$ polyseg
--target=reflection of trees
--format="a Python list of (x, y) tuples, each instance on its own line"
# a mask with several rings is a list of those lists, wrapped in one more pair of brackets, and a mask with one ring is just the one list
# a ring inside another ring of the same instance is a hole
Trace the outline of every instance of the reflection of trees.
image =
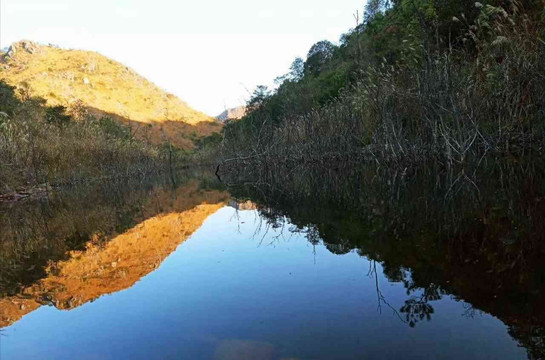
[(401, 307), (400, 312), (404, 314), (407, 322), (410, 327), (414, 327), (420, 321), (424, 320), (431, 321), (431, 316), (434, 312), (434, 308), (430, 304), (430, 302), (440, 300), (444, 292), (438, 285), (431, 283), (426, 286), (422, 289), (417, 286), (410, 280), (402, 280), (409, 295), (410, 294), (422, 290), (422, 292), (420, 296), (413, 295), (405, 301), (405, 304)]
[(434, 312), (433, 308), (425, 297), (413, 297), (405, 301), (405, 305), (402, 306), (400, 310), (401, 313), (405, 314), (405, 318), (410, 327), (415, 327), (416, 323), (421, 321), (425, 319), (430, 322), (431, 316)]
[[(408, 277), (411, 277), (400, 269), (394, 272), (395, 278), (390, 278), (387, 273), (383, 271), (390, 282), (402, 282), (407, 290), (407, 294), (410, 295), (410, 299), (405, 300), (405, 304), (398, 310), (392, 307), (382, 293), (380, 289), (376, 267), (376, 261), (371, 261), (370, 266), (369, 275), (375, 277), (375, 281), (378, 301), (378, 308), (381, 312), (383, 303), (392, 310), (394, 314), (398, 316), (400, 320), (406, 323), (412, 328), (419, 322), (425, 319), (429, 322), (434, 311), (433, 307), (428, 302), (439, 300), (442, 298), (442, 290), (436, 285), (432, 283), (423, 289), (416, 287)], [(411, 295), (411, 293), (422, 291), (420, 296)]]
[(384, 296), (380, 288), (376, 266), (376, 261), (371, 261), (369, 264), (370, 266), (368, 274), (369, 277), (374, 277), (376, 289), (377, 297), (377, 308), (380, 313), (382, 313), (382, 304), (386, 305), (387, 307), (391, 309), (393, 314), (397, 316), (402, 322), (405, 322), (398, 311), (390, 304)]
[[(448, 293), (473, 305), (466, 316), (480, 310), (490, 313), (506, 323), (512, 335), (536, 358), (544, 358), (545, 309), (541, 304), (545, 295), (543, 258), (545, 254), (545, 215), (545, 167), (520, 159), (516, 165), (488, 160), (473, 168), (470, 164), (448, 168), (432, 165), (402, 170), (368, 167), (358, 168), (339, 164), (336, 170), (285, 164), (266, 172), (244, 168), (244, 186), (230, 186), (231, 192), (273, 209), (268, 215), (285, 217), (298, 229), (312, 229), (307, 238), (314, 244), (321, 240), (331, 252), (342, 254), (352, 250), (382, 265), (384, 275), (391, 281), (404, 283), (409, 297), (399, 312), (410, 325), (431, 318), (433, 313), (432, 303)], [(237, 184), (237, 172), (225, 176), (231, 184)], [(385, 305), (384, 299), (378, 289), (379, 304)]]
[(334, 244), (326, 243), (324, 243), (325, 247), (332, 253), (339, 255), (343, 255), (349, 253), (352, 249), (352, 248), (346, 240), (342, 240), (338, 243)]
[(535, 325), (533, 324), (517, 324), (510, 327), (509, 332), (514, 338), (518, 339), (520, 344), (528, 350), (528, 358), (532, 360), (545, 359), (545, 328), (540, 324)]
[(309, 242), (313, 245), (318, 245), (321, 241), (319, 231), (316, 226), (309, 226), (306, 231), (306, 237)]

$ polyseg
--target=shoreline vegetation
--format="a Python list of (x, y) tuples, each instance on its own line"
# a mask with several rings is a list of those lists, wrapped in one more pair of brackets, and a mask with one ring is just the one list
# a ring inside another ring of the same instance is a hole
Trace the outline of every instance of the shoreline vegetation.
[(317, 42), (309, 51), (306, 62), (299, 58), (294, 61), (289, 73), (277, 79), (278, 88), (272, 91), (263, 86), (258, 87), (247, 105), (249, 113), (239, 121), (228, 123), (224, 129), (221, 164), (225, 166), (266, 168), (274, 164), (336, 167), (339, 162), (357, 164), (370, 162), (394, 167), (436, 161), (446, 166), (481, 161), (484, 156), (497, 156), (513, 161), (522, 156), (541, 156), (545, 138), (545, 45), (544, 39), (545, 2), (524, 0), (459, 1), (373, 0), (368, 2), (362, 21), (356, 14), (358, 26), (342, 36), (339, 46), (326, 41)]
[(180, 168), (210, 162), (211, 144), (219, 143), (222, 124), (210, 117), (193, 109), (179, 98), (165, 91), (122, 64), (90, 51), (62, 49), (53, 45), (42, 45), (25, 39), (12, 44), (6, 52), (0, 52), (0, 201), (15, 201), (31, 197), (41, 197), (50, 190), (75, 184), (102, 181), (115, 181), (120, 178), (145, 177), (161, 173), (171, 174)]
[(31, 97), (21, 91), (18, 95), (16, 88), (0, 82), (2, 112), (0, 114), (0, 194), (23, 193), (34, 187), (45, 187), (49, 184), (77, 182), (96, 177), (109, 177), (120, 174), (141, 174), (158, 170), (160, 162), (164, 161), (164, 156), (159, 149), (134, 139), (129, 129), (105, 117), (98, 119), (85, 113), (80, 117), (68, 115), (67, 109), (61, 106), (47, 107), (43, 99)]
[(540, 302), (543, 296), (542, 258), (545, 253), (542, 224), (545, 193), (543, 153), (545, 142), (545, 1), (526, 0), (456, 1), (400, 0), (396, 1), (370, 0), (359, 26), (344, 35), (338, 46), (322, 40), (311, 48), (306, 59), (295, 59), (289, 73), (279, 78), (276, 90), (258, 87), (247, 105), (248, 114), (239, 121), (228, 122), (223, 130), (222, 155), (216, 173), (238, 201), (253, 200), (270, 227), (282, 229), (286, 218), (300, 229), (307, 229), (309, 242), (323, 240), (330, 250), (340, 254), (355, 251), (382, 264), (392, 280), (405, 282), (409, 294), (412, 288), (425, 289), (421, 300), (409, 302), (399, 310), (412, 325), (430, 315), (429, 301), (448, 293), (500, 318), (520, 345), (527, 349), (529, 358), (544, 358), (544, 316)]
[(119, 122), (107, 116), (98, 117), (87, 112), (83, 106), (73, 109), (68, 109), (62, 106), (47, 106), (45, 100), (37, 97), (32, 97), (24, 91), (0, 81), (0, 175), (0, 201), (15, 201), (29, 197), (41, 197), (53, 188), (81, 183), (113, 180), (117, 178), (143, 177), (161, 173), (168, 174), (192, 164), (205, 164), (211, 160), (206, 155), (209, 150), (208, 139), (198, 139), (196, 143), (199, 153), (181, 149), (166, 141), (161, 145), (156, 145), (137, 138), (133, 127)]
[(0, 82), (0, 191), (3, 200), (25, 197), (30, 193), (40, 193), (52, 186), (123, 176), (142, 176), (194, 165), (217, 164), (217, 174), (227, 171), (239, 171), (244, 167), (289, 169), (302, 164), (327, 169), (373, 163), (382, 166), (406, 168), (435, 161), (447, 168), (479, 163), (487, 156), (499, 157), (509, 162), (542, 155), (545, 135), (545, 62), (541, 61), (545, 54), (545, 0), (438, 1), (416, 0), (370, 0), (363, 14), (355, 13), (357, 26), (342, 36), (338, 46), (323, 40), (312, 46), (305, 60), (297, 57), (288, 73), (276, 79), (277, 87), (274, 91), (259, 85), (246, 105), (246, 115), (241, 119), (227, 122), (221, 132), (194, 139), (195, 149), (185, 150), (165, 139), (161, 144), (144, 141), (132, 125), (89, 111), (79, 102), (68, 108), (58, 105), (52, 106), (45, 99), (34, 96), (28, 86), (13, 87), (5, 82)]

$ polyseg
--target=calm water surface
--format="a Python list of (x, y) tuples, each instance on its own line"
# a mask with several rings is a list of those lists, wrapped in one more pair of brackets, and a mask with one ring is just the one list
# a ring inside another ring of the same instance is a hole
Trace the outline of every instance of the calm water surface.
[[(296, 225), (287, 216), (270, 217), (271, 209), (248, 201), (235, 201), (225, 189), (204, 185), (202, 180), (188, 180), (175, 187), (153, 184), (140, 191), (127, 190), (113, 200), (110, 195), (76, 214), (70, 199), (61, 197), (2, 207), (3, 215), (22, 220), (29, 213), (34, 220), (15, 224), (4, 235), (5, 245), (21, 236), (17, 229), (38, 240), (22, 247), (36, 265), (14, 266), (25, 259), (16, 255), (13, 244), (4, 248), (3, 269), (14, 268), (13, 274), (3, 276), (4, 297), (0, 300), (2, 325), (0, 354), (2, 359), (409, 359), (526, 359), (529, 353), (501, 320), (431, 281), (423, 288), (413, 276), (435, 278), (424, 265), (417, 275), (414, 269), (400, 267), (393, 271), (387, 254), (368, 256), (360, 246), (350, 245), (348, 240), (334, 244), (323, 238), (328, 230), (318, 231), (320, 224)], [(423, 249), (407, 256), (418, 257), (411, 264), (427, 263), (429, 254)], [(48, 250), (48, 260), (38, 256), (42, 242)], [(444, 276), (445, 285), (457, 279)]]

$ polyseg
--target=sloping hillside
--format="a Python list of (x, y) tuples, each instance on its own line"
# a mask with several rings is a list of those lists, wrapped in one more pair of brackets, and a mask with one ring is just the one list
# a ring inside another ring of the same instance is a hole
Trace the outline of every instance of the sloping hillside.
[(22, 41), (12, 45), (6, 54), (1, 56), (0, 79), (14, 86), (25, 89), (29, 95), (44, 98), (50, 106), (61, 105), (73, 111), (84, 111), (97, 116), (110, 116), (118, 121), (122, 121), (133, 126), (138, 136), (157, 144), (162, 143), (167, 140), (176, 146), (184, 148), (192, 148), (194, 140), (221, 130), (221, 125), (212, 118), (191, 108), (184, 102), (175, 96), (167, 93), (129, 68), (94, 52), (61, 49), (53, 46), (44, 46), (28, 41)]

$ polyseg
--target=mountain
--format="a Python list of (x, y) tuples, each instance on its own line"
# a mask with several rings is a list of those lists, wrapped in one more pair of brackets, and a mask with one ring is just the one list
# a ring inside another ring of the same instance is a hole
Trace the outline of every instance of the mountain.
[(73, 112), (82, 110), (98, 117), (107, 116), (131, 126), (139, 137), (159, 145), (167, 140), (177, 147), (193, 149), (195, 140), (219, 131), (222, 123), (194, 109), (175, 96), (164, 91), (129, 68), (98, 53), (89, 51), (61, 49), (51, 45), (47, 46), (24, 40), (11, 45), (7, 52), (0, 55), (0, 79), (11, 85), (28, 91), (29, 95), (44, 98), (49, 106), (63, 105)]
[(224, 123), (229, 120), (234, 120), (241, 119), (246, 113), (246, 107), (244, 106), (240, 106), (234, 108), (228, 109), (221, 113), (220, 115), (216, 116), (216, 120), (220, 121), (220, 122)]

